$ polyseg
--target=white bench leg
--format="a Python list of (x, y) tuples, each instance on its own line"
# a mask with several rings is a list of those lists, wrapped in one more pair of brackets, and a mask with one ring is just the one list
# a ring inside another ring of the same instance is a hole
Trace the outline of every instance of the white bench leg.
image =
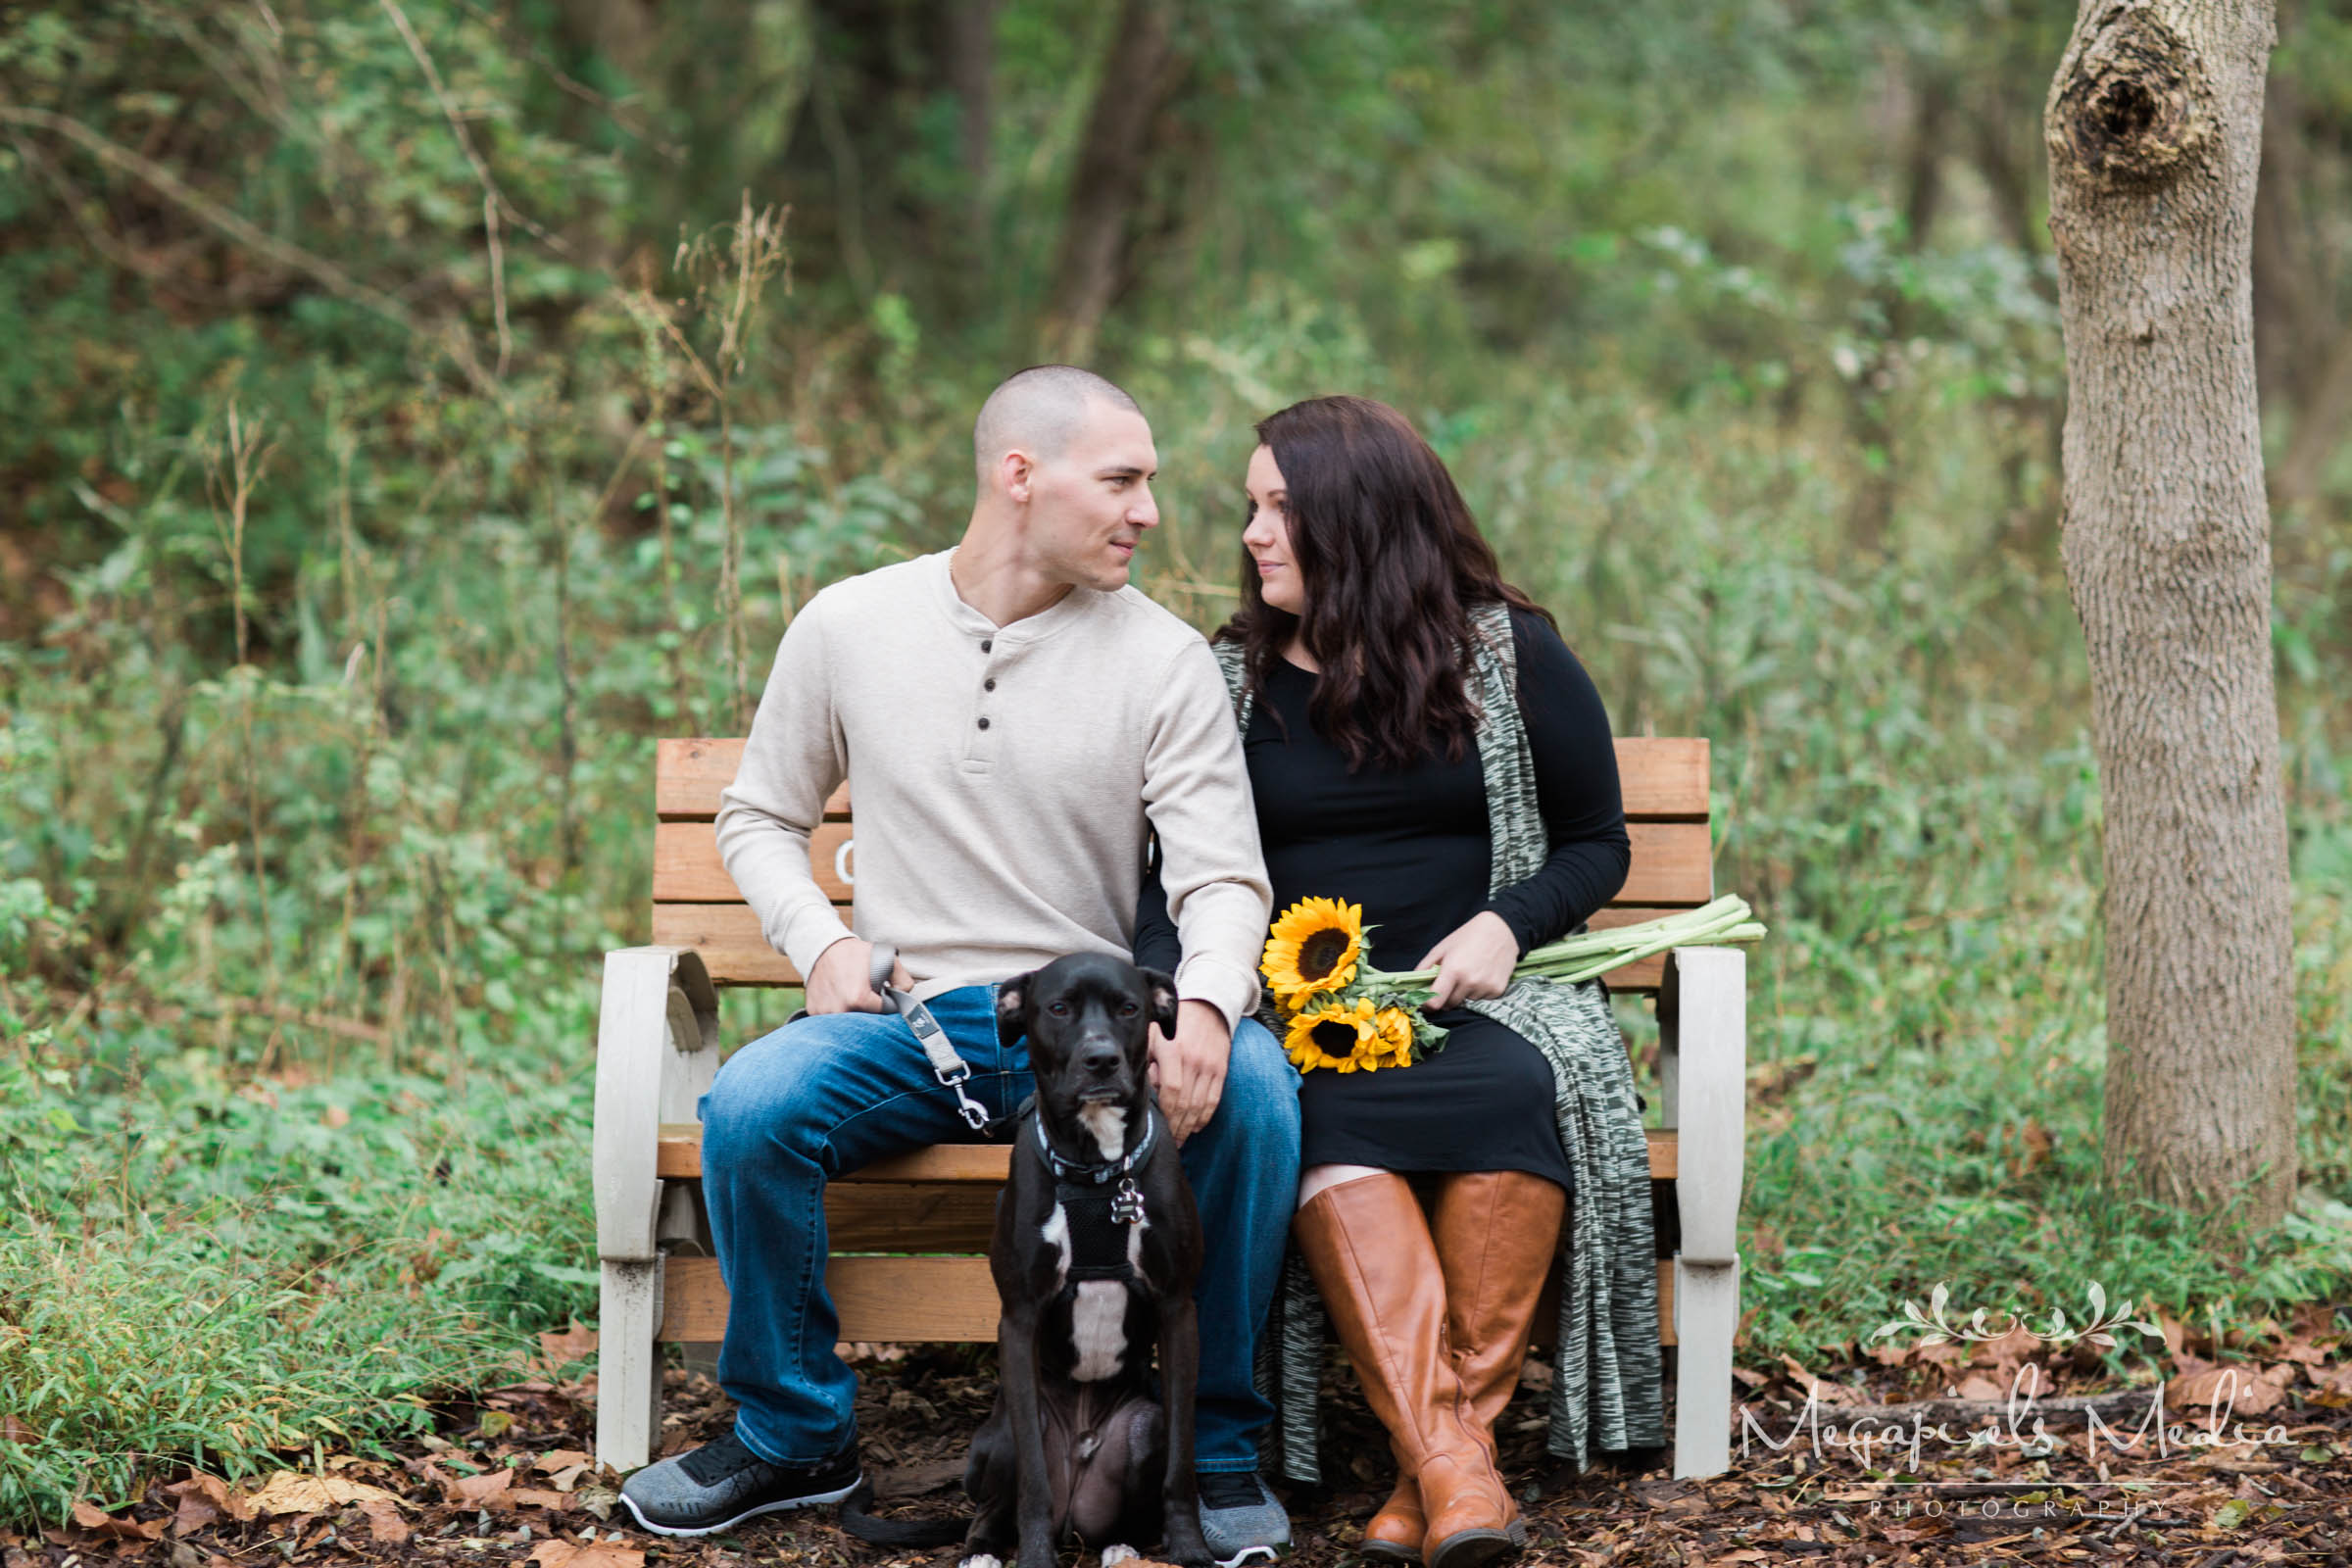
[(649, 1463), (660, 1422), (662, 1356), (656, 1338), (662, 1310), (662, 1264), (659, 1257), (644, 1261), (603, 1260), (602, 1268), (596, 1455), (598, 1462), (624, 1473)]
[(648, 947), (607, 953), (600, 1015), (592, 1169), (602, 1265), (597, 1459), (624, 1472), (647, 1463), (659, 1426), (661, 1361), (655, 1337), (662, 1313), (660, 1220), (663, 1193), (657, 1171), (659, 1129), (664, 1119), (687, 1120), (717, 1068), (716, 997), (698, 955), (686, 949)]
[(1677, 1194), (1682, 1243), (1676, 1260), (1677, 1404), (1674, 1474), (1679, 1478), (1717, 1475), (1730, 1467), (1733, 1340), (1739, 1320), (1738, 1212), (1743, 1172), (1745, 1017), (1744, 954), (1734, 948), (1685, 948), (1670, 953), (1659, 1006), (1663, 1046), (1677, 1067), (1666, 1114), (1679, 1131)]

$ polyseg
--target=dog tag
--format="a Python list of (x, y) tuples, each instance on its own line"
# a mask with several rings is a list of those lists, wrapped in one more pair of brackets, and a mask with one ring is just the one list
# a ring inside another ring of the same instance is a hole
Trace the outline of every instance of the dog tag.
[(1089, 1431), (1082, 1435), (1075, 1446), (1075, 1458), (1082, 1462), (1091, 1458), (1101, 1445), (1100, 1433)]
[(1144, 1221), (1146, 1213), (1143, 1196), (1131, 1177), (1124, 1177), (1113, 1196), (1110, 1207), (1110, 1217), (1115, 1223), (1134, 1225)]

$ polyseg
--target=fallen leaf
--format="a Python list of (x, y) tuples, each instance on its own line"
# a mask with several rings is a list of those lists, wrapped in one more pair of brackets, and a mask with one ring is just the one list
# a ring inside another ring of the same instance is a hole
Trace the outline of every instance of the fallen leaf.
[(466, 1507), (485, 1508), (504, 1501), (514, 1480), (514, 1472), (504, 1468), (488, 1471), (478, 1475), (452, 1480), (445, 1486), (445, 1494), (452, 1503)]
[(90, 1532), (120, 1540), (134, 1540), (150, 1542), (160, 1539), (166, 1528), (165, 1521), (143, 1522), (112, 1516), (83, 1500), (75, 1500), (72, 1506), (72, 1517), (78, 1526)]
[(2274, 1408), (2283, 1397), (2277, 1384), (2249, 1376), (2242, 1367), (2231, 1366), (2185, 1374), (2171, 1379), (2166, 1388), (2167, 1402), (2180, 1406), (2226, 1405), (2235, 1414), (2255, 1414)]
[(574, 1319), (564, 1333), (543, 1332), (538, 1335), (542, 1360), (551, 1371), (584, 1359), (598, 1348), (599, 1335), (596, 1329), (584, 1327)]
[(368, 1521), (372, 1539), (379, 1544), (393, 1546), (404, 1544), (410, 1539), (411, 1529), (390, 1501), (367, 1500), (360, 1504), (361, 1511)]
[(1960, 1381), (1956, 1389), (1962, 1398), (1973, 1400), (1997, 1402), (2005, 1398), (2008, 1391), (2002, 1384), (1983, 1373), (1972, 1373)]
[(559, 1448), (540, 1455), (534, 1462), (534, 1468), (546, 1473), (552, 1474), (583, 1464), (593, 1463), (593, 1456), (585, 1451)]
[(32, 1429), (13, 1414), (0, 1414), (0, 1441), (18, 1444), (29, 1444), (34, 1440)]
[(583, 1544), (554, 1539), (543, 1543), (535, 1549), (528, 1560), (542, 1568), (643, 1568), (646, 1554), (643, 1549), (624, 1547), (602, 1542)]
[(222, 1513), (201, 1492), (191, 1489), (179, 1494), (172, 1526), (174, 1534), (188, 1535), (223, 1517)]
[(272, 1474), (246, 1501), (251, 1511), (273, 1516), (301, 1513), (314, 1513), (371, 1500), (397, 1504), (397, 1496), (379, 1488), (339, 1477), (324, 1477), (281, 1470)]
[(573, 1498), (560, 1491), (533, 1489), (515, 1489), (505, 1500), (514, 1507), (534, 1507), (558, 1510), (570, 1508)]
[(340, 1129), (349, 1125), (351, 1118), (350, 1112), (343, 1106), (330, 1104), (324, 1112), (322, 1118), (324, 1125), (331, 1129)]
[(877, 1498), (891, 1498), (920, 1495), (961, 1482), (967, 1465), (962, 1457), (935, 1462), (878, 1469), (871, 1478)]

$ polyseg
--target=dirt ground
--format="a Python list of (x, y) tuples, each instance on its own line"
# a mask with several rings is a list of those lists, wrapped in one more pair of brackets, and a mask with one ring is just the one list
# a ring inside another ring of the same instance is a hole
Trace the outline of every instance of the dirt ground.
[[(1544, 1453), (1542, 1390), (1549, 1368), (1533, 1363), (1502, 1431), (1505, 1469), (1530, 1517), (1529, 1562), (1656, 1564), (1824, 1562), (1956, 1565), (2012, 1562), (2233, 1564), (2352, 1562), (2352, 1315), (2316, 1309), (2222, 1354), (2167, 1323), (2168, 1345), (2145, 1389), (2122, 1389), (2085, 1349), (2055, 1357), (2027, 1338), (1865, 1354), (1844, 1368), (1741, 1368), (1732, 1472), (1704, 1482), (1673, 1481), (1664, 1453), (1576, 1476)], [(76, 1568), (116, 1560), (174, 1568), (339, 1568), (455, 1558), (550, 1568), (725, 1568), (953, 1563), (955, 1549), (896, 1554), (846, 1536), (830, 1508), (763, 1520), (706, 1542), (670, 1542), (634, 1529), (591, 1459), (594, 1382), (557, 1376), (594, 1342), (588, 1333), (544, 1337), (546, 1358), (510, 1386), (436, 1408), (438, 1433), (385, 1457), (312, 1454), (235, 1486), (182, 1471), (154, 1483), (142, 1503), (108, 1514), (84, 1503), (70, 1525), (0, 1539), (0, 1568)], [(862, 1448), (883, 1515), (956, 1517), (963, 1446), (993, 1396), (993, 1348), (858, 1347)], [(1283, 1489), (1295, 1520), (1298, 1568), (1340, 1564), (1388, 1487), (1386, 1442), (1336, 1355), (1325, 1403), (1327, 1486)], [(725, 1430), (732, 1406), (706, 1376), (669, 1373), (662, 1448), (674, 1452)], [(2007, 1387), (2038, 1395), (2019, 1420), (2003, 1420)], [(2157, 1370), (2167, 1374), (2163, 1431), (2148, 1421)]]

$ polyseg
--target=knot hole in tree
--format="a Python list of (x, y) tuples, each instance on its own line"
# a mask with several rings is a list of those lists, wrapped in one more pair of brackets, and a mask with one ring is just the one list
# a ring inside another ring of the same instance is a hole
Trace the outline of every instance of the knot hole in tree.
[(2080, 54), (2047, 124), (2056, 165), (2111, 186), (2142, 186), (2171, 180), (2210, 135), (2210, 116), (2201, 111), (2208, 95), (2192, 50), (2179, 34), (2142, 9), (2113, 11), (2098, 33)]

